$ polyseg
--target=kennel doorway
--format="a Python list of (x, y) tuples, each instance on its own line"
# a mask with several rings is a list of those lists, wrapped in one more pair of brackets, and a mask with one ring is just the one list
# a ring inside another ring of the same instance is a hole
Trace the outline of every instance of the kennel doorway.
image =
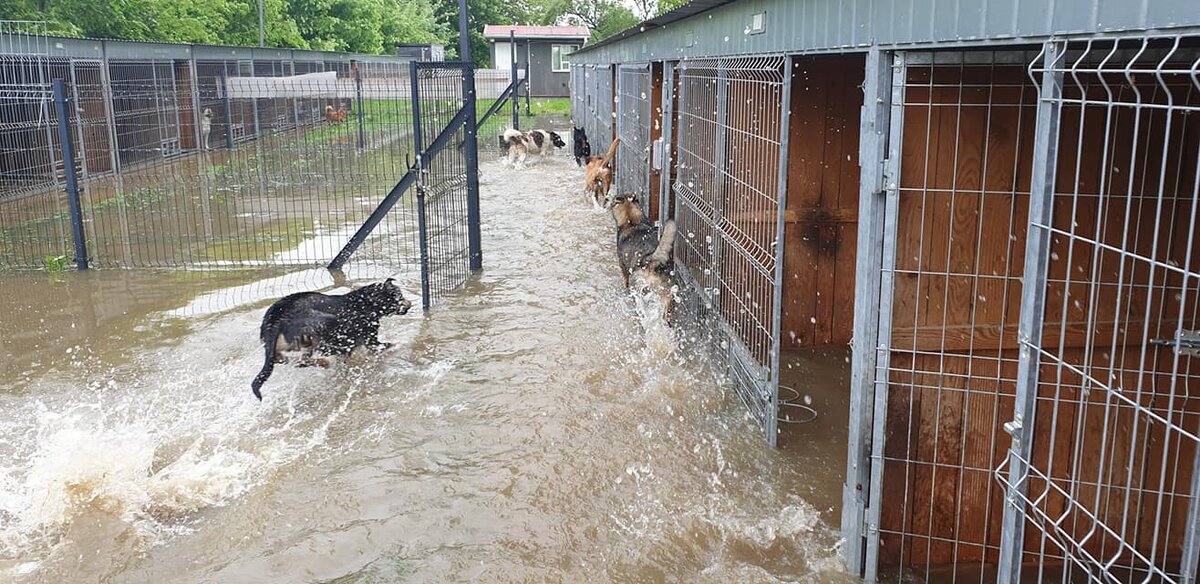
[(876, 53), (866, 79), (867, 122), (864, 126), (864, 178), (871, 173), (867, 157), (879, 155), (881, 170), (864, 185), (858, 274), (877, 274), (877, 287), (859, 283), (849, 462), (843, 512), (847, 560), (870, 580), (985, 581), (1192, 582), (1199, 547), (1200, 491), (1195, 473), (1200, 412), (1191, 331), (1196, 331), (1200, 276), (1197, 224), (1200, 62), (1193, 41), (1167, 38), (1049, 43), (1040, 50)]

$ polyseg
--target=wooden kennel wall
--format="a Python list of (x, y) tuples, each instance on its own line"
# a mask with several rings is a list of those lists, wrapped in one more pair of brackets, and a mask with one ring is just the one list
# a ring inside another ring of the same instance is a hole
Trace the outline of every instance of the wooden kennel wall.
[(828, 345), (845, 345), (852, 339), (859, 183), (858, 153), (860, 109), (865, 62), (861, 55), (842, 56), (798, 57), (793, 60), (785, 241), (782, 314), (783, 349)]

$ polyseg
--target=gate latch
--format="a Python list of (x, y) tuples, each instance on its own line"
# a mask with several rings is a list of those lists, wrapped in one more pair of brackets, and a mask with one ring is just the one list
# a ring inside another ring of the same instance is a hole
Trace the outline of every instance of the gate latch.
[(1150, 344), (1173, 347), (1177, 354), (1191, 356), (1200, 356), (1200, 330), (1178, 330), (1174, 338), (1160, 339), (1149, 339)]

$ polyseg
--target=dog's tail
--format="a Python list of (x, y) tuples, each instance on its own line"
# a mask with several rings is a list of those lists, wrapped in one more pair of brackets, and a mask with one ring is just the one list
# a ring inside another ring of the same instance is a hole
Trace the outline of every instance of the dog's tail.
[(673, 250), (676, 233), (676, 225), (673, 220), (665, 223), (662, 234), (654, 252), (649, 257), (648, 268), (653, 270), (669, 263), (673, 256)]
[(270, 331), (270, 335), (264, 338), (265, 358), (264, 364), (262, 368), (251, 383), (252, 392), (257, 399), (261, 401), (262, 397), (260, 389), (273, 372), (274, 363), (278, 333), (274, 331)]
[(616, 153), (617, 148), (620, 143), (620, 137), (614, 139), (607, 152), (603, 160), (603, 165), (607, 166), (610, 164)]

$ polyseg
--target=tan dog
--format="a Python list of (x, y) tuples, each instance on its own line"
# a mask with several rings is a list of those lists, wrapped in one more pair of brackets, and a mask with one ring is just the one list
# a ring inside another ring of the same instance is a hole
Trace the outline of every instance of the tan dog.
[(613, 168), (611, 164), (621, 139), (616, 137), (604, 157), (592, 156), (588, 157), (585, 167), (584, 188), (585, 195), (590, 194), (594, 208), (608, 207), (607, 196), (613, 181)]
[(325, 109), (325, 117), (328, 123), (332, 124), (339, 123), (343, 123), (346, 121), (347, 111), (345, 107), (341, 107), (335, 111), (332, 105), (327, 105)]

